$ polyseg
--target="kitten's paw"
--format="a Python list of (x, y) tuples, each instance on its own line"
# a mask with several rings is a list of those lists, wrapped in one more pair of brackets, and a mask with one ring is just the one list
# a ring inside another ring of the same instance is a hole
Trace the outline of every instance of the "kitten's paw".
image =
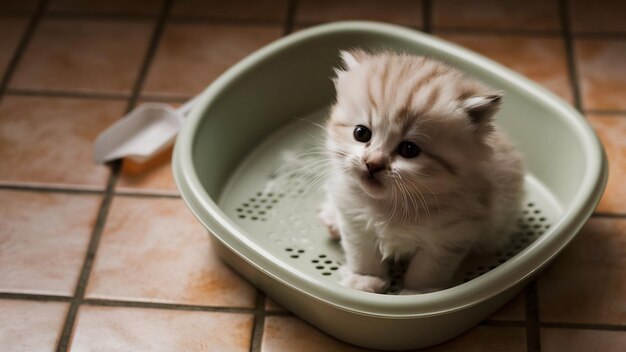
[(340, 235), (339, 228), (337, 224), (336, 217), (334, 210), (327, 200), (322, 205), (318, 212), (318, 218), (327, 228), (331, 238), (334, 240), (340, 240)]
[(340, 273), (342, 277), (341, 283), (343, 286), (355, 289), (362, 291), (376, 293), (384, 293), (389, 285), (389, 280), (380, 277), (368, 275), (363, 275), (355, 273), (351, 271), (346, 267), (342, 267)]

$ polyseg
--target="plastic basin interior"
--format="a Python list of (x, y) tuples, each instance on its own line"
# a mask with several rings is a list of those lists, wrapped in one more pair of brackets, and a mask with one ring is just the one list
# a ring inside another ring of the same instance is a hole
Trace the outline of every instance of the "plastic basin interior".
[[(472, 52), (427, 35), (400, 27), (369, 22), (341, 22), (316, 27), (296, 33), (262, 48), (233, 67), (206, 89), (184, 126), (176, 142), (173, 167), (177, 184), (186, 203), (211, 234), (219, 254), (227, 263), (285, 307), (332, 335), (361, 346), (384, 349), (418, 348), (444, 341), (466, 330), (493, 312), (523, 288), (524, 284), (567, 245), (595, 208), (606, 183), (606, 163), (602, 148), (590, 127), (575, 110), (539, 86), (501, 66)], [(339, 286), (336, 268), (341, 264), (342, 254), (338, 245), (329, 241), (323, 227), (315, 222), (315, 207), (320, 195), (319, 186), (299, 187), (288, 182), (272, 193), (264, 187), (280, 167), (281, 151), (314, 142), (323, 133), (312, 124), (302, 123), (297, 118), (322, 119), (335, 94), (331, 79), (338, 64), (338, 50), (353, 47), (374, 50), (386, 49), (439, 58), (505, 93), (504, 104), (496, 119), (524, 155), (528, 168), (526, 214), (520, 214), (519, 242), (510, 251), (491, 258), (469, 259), (460, 270), (455, 287), (434, 293), (410, 296), (374, 294), (357, 291)]]

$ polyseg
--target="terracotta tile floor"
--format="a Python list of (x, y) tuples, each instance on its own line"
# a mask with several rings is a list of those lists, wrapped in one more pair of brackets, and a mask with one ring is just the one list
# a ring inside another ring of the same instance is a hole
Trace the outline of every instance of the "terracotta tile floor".
[(360, 351), (306, 324), (244, 280), (215, 258), (207, 235), (179, 198), (170, 170), (170, 149), (146, 166), (127, 162), (98, 166), (91, 163), (91, 146), (96, 135), (134, 105), (151, 100), (177, 105), (197, 93), (240, 58), (289, 32), (323, 22), (347, 19), (379, 20), (421, 29), (475, 50), (539, 82), (583, 111), (606, 147), (611, 170), (606, 192), (596, 212), (577, 237), (540, 278), (483, 323), (455, 339), (430, 350), (441, 351), (622, 351), (626, 343), (626, 62), (625, 1), (559, 1), (361, 0), (339, 1), (315, 0), (211, 1), (189, 0), (97, 0), (0, 1), (0, 350), (7, 351), (317, 351)]

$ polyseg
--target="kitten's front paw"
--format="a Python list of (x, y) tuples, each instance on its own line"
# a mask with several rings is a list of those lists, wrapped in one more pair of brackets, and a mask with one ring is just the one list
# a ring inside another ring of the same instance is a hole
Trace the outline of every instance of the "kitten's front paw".
[(351, 271), (346, 267), (342, 267), (340, 273), (342, 277), (341, 283), (343, 286), (367, 292), (378, 293), (384, 293), (389, 285), (389, 280), (380, 277), (368, 275), (363, 275), (355, 273)]
[(325, 201), (322, 205), (318, 212), (318, 218), (327, 228), (331, 238), (335, 240), (340, 240), (340, 234), (336, 219), (336, 215), (333, 207), (329, 203), (329, 201)]

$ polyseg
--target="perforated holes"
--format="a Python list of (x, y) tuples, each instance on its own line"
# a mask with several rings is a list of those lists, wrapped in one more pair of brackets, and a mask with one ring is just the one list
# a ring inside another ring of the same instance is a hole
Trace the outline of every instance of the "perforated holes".
[(265, 193), (263, 192), (256, 192), (254, 195), (240, 205), (236, 210), (239, 219), (248, 219), (252, 221), (267, 221), (267, 216), (269, 212), (279, 201), (285, 194), (276, 194), (272, 192)]
[(298, 259), (300, 256), (301, 255), (305, 253), (305, 250), (303, 249), (297, 249), (290, 247), (288, 247), (284, 250), (289, 253), (290, 253), (290, 257), (294, 259)]
[[(535, 202), (528, 202), (525, 209), (522, 212), (523, 216), (518, 221), (518, 227), (523, 231), (523, 236), (533, 240), (537, 237), (540, 236), (545, 232), (542, 230), (549, 228), (550, 224), (546, 224), (547, 218), (542, 215), (541, 209), (537, 208)], [(516, 235), (516, 242), (513, 246), (517, 253), (524, 248), (529, 241), (521, 237)]]
[(532, 201), (526, 203), (517, 221), (517, 232), (512, 237), (512, 241), (504, 250), (493, 255), (491, 260), (487, 259), (480, 265), (472, 268), (470, 266), (463, 277), (463, 282), (467, 282), (482, 275), (504, 263), (514, 257), (540, 236), (543, 235), (546, 230), (550, 228), (549, 219), (537, 205), (537, 203)]
[(314, 268), (320, 271), (323, 276), (331, 276), (333, 272), (338, 270), (341, 264), (340, 262), (327, 259), (327, 255), (323, 254), (319, 254), (317, 258), (310, 261), (315, 265)]

